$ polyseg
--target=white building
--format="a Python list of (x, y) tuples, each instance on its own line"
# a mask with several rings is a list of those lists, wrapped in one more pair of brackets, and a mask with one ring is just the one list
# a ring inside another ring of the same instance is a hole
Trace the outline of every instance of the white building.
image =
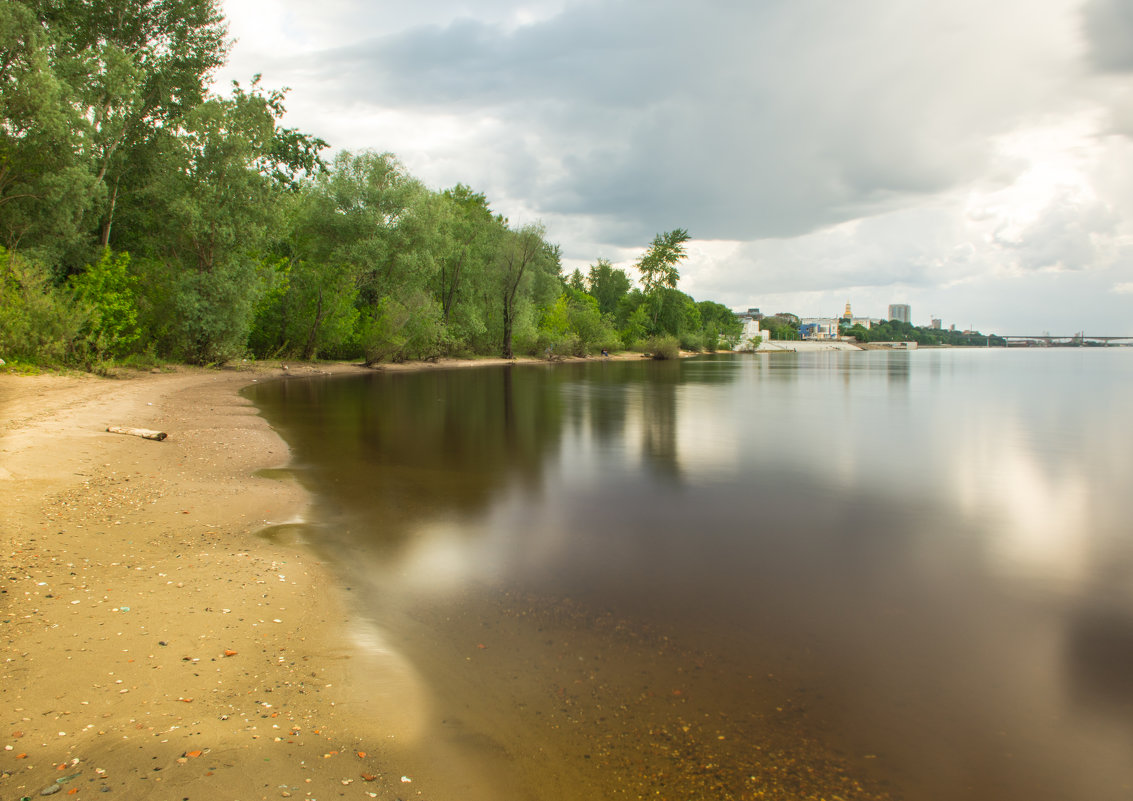
[(759, 320), (749, 316), (740, 316), (743, 323), (743, 329), (740, 338), (735, 347), (736, 350), (751, 350), (750, 344), (753, 339), (762, 337)]
[(801, 318), (800, 323), (800, 335), (803, 340), (833, 340), (839, 338), (839, 326), (841, 321), (836, 318)]

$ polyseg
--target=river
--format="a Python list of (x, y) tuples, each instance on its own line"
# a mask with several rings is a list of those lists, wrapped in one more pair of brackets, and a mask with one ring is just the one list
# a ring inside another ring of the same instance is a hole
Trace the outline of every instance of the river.
[(361, 694), (379, 696), (398, 737), (450, 768), (449, 782), (465, 796), (562, 801), (602, 798), (889, 798), (913, 801), (1112, 801), (1133, 796), (1133, 348), (816, 353), (700, 357), (677, 362), (603, 361), (287, 380), (250, 388), (249, 395), (294, 449), (294, 470), (317, 499), (302, 537), (332, 563), (350, 603), (358, 646), (385, 660)]

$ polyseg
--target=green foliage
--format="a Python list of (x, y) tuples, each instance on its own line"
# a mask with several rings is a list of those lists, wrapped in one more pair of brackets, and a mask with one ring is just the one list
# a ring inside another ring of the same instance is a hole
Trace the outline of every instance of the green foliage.
[(220, 269), (186, 272), (177, 283), (171, 309), (172, 320), (170, 350), (176, 358), (195, 364), (222, 364), (245, 355), (252, 321), (262, 285), (257, 265), (248, 260), (230, 260)]
[(712, 351), (723, 348), (730, 350), (736, 347), (742, 334), (743, 325), (729, 308), (721, 304), (711, 301), (700, 301), (697, 306), (702, 321), (705, 340), (705, 349)]
[(107, 247), (98, 262), (70, 281), (77, 302), (87, 309), (89, 316), (83, 330), (83, 334), (94, 356), (99, 360), (125, 356), (139, 339), (138, 315), (137, 278), (129, 272), (130, 257), (126, 252), (114, 256)]
[(78, 364), (85, 358), (81, 332), (88, 319), (88, 311), (68, 293), (54, 286), (48, 271), (43, 265), (0, 248), (0, 357), (8, 361), (30, 362), (36, 364)]
[(959, 346), (986, 346), (990, 343), (1001, 347), (1007, 343), (1000, 337), (990, 337), (979, 332), (963, 332), (915, 326), (909, 323), (895, 320), (883, 321), (866, 329), (859, 324), (847, 329), (846, 333), (862, 343), (879, 342), (912, 341), (928, 346), (946, 345)]
[(676, 229), (672, 231), (656, 235), (650, 246), (639, 260), (636, 265), (641, 274), (644, 290), (647, 296), (660, 287), (675, 289), (679, 279), (678, 264), (687, 257), (685, 245), (691, 238), (685, 229)]
[(767, 332), (770, 340), (799, 340), (800, 338), (798, 318), (793, 316), (773, 315), (775, 316), (764, 317), (760, 322), (761, 329)]
[(626, 323), (621, 331), (620, 336), (627, 348), (636, 349), (645, 339), (648, 335), (651, 322), (646, 306), (642, 303), (636, 306), (628, 316)]
[(709, 349), (707, 346), (707, 338), (705, 333), (701, 331), (689, 331), (683, 333), (678, 339), (681, 349), (686, 351), (698, 353)]
[(677, 337), (671, 336), (653, 336), (645, 343), (645, 352), (651, 354), (653, 359), (658, 360), (674, 360), (680, 358), (680, 342)]
[(538, 346), (544, 354), (548, 349), (558, 356), (584, 356), (597, 353), (604, 349), (620, 349), (621, 341), (610, 320), (601, 314), (597, 300), (586, 293), (568, 287), (552, 306), (545, 311), (540, 325)]
[(422, 293), (418, 293), (406, 299), (384, 298), (376, 305), (374, 315), (364, 322), (362, 337), (363, 352), (367, 365), (383, 361), (401, 362), (410, 359), (430, 359), (439, 355), (444, 349), (441, 310), (437, 303)]
[(600, 312), (605, 315), (612, 315), (617, 313), (621, 301), (629, 292), (631, 288), (631, 282), (625, 271), (613, 268), (612, 264), (606, 259), (598, 259), (595, 265), (590, 267), (587, 280), (590, 294), (598, 300)]

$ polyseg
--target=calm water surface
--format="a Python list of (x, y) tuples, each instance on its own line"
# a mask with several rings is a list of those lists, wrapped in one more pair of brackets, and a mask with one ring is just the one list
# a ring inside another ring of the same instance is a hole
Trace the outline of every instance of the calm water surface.
[(358, 642), (376, 658), (363, 694), (422, 758), (448, 767), (450, 786), (466, 796), (518, 799), (827, 797), (938, 800), (1130, 799), (1133, 784), (1133, 349), (1051, 349), (841, 353), (699, 358), (675, 363), (607, 362), (295, 380), (254, 387), (249, 394), (293, 446), (296, 471), (317, 497), (305, 537), (335, 565), (356, 616)]

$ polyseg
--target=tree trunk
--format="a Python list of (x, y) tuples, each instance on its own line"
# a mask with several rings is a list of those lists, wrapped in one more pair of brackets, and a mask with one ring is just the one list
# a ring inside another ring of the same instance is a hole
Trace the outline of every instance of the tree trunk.
[(303, 350), (302, 357), (303, 361), (310, 361), (313, 357), (316, 344), (317, 333), (322, 321), (323, 315), (322, 309), (323, 303), (323, 291), (321, 286), (318, 293), (316, 312), (314, 321), (310, 329), (306, 344)]
[(114, 186), (110, 197), (106, 220), (103, 229), (101, 239), (101, 244), (104, 249), (108, 246), (112, 225), (119, 185), (119, 179), (115, 179)]

